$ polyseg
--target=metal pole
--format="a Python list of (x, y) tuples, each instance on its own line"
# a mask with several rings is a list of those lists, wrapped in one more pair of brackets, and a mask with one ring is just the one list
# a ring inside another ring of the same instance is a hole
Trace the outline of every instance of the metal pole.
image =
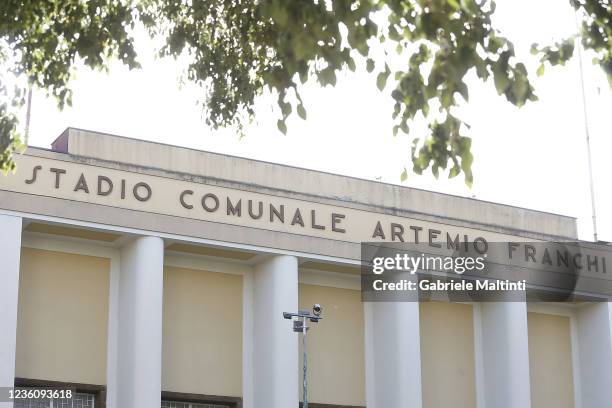
[(308, 329), (307, 322), (309, 321), (317, 324), (321, 319), (322, 307), (318, 304), (313, 305), (312, 313), (301, 310), (296, 313), (287, 312), (283, 312), (283, 319), (292, 320), (293, 324), (293, 331), (297, 333), (302, 333), (303, 363), (303, 389), (302, 393), (303, 399), (302, 408), (308, 408), (308, 388), (307, 365), (308, 356), (307, 353), (307, 335)]
[(32, 85), (30, 85), (28, 90), (27, 97), (27, 106), (26, 115), (25, 132), (25, 137), (24, 137), (26, 146), (28, 144), (29, 134), (30, 121), (31, 113), (32, 90)]
[(303, 408), (308, 408), (307, 383), (307, 340), (306, 342), (307, 332), (306, 317), (303, 317), (303, 329), (302, 327), (303, 333)]
[[(590, 188), (591, 203), (593, 230), (594, 243), (598, 241), (596, 214), (595, 194), (593, 178), (590, 139), (588, 124), (588, 119), (586, 103), (586, 98), (583, 67), (582, 54), (582, 45), (579, 38), (577, 42), (579, 66), (580, 83), (581, 87), (583, 112), (586, 139), (588, 163)], [(578, 31), (580, 34), (580, 28), (578, 20), (578, 10), (576, 10), (575, 16), (575, 20)]]

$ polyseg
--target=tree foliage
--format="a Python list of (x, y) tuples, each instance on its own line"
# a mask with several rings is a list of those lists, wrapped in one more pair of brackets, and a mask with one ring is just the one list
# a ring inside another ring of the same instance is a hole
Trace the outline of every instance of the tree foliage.
[[(75, 63), (81, 61), (92, 69), (104, 69), (111, 58), (117, 58), (131, 68), (139, 67), (129, 31), (137, 21), (133, 11), (134, 4), (124, 1), (102, 0), (0, 0), (0, 72), (6, 72), (18, 77), (25, 77), (32, 86), (45, 90), (56, 99), (60, 108), (71, 104), (72, 96), (69, 85)], [(8, 92), (6, 75), (0, 77), (0, 153), (0, 169), (5, 171), (14, 169), (14, 163), (11, 159), (13, 153), (22, 147), (19, 135), (15, 109), (23, 105), (25, 90), (18, 88), (13, 92)]]
[[(92, 68), (105, 68), (110, 58), (118, 58), (132, 69), (138, 66), (130, 33), (135, 24), (145, 24), (151, 35), (165, 38), (160, 55), (186, 58), (186, 79), (202, 86), (206, 123), (214, 128), (232, 126), (239, 130), (254, 117), (257, 98), (267, 89), (276, 94), (279, 110), (278, 129), (287, 133), (287, 118), (294, 113), (306, 120), (307, 110), (300, 96), (301, 85), (314, 79), (322, 86), (335, 86), (339, 72), (346, 69), (354, 71), (361, 58), (379, 90), (388, 89), (393, 99), (393, 134), (401, 132), (413, 138), (411, 157), (413, 171), (420, 174), (429, 167), (435, 176), (449, 168), (449, 178), (463, 173), (468, 185), (472, 182), (472, 157), (468, 126), (457, 114), (457, 106), (470, 100), (466, 77), (471, 71), (484, 82), (489, 83), (511, 104), (518, 106), (537, 99), (524, 64), (517, 60), (512, 42), (493, 26), (491, 19), (496, 7), (493, 0), (290, 0), (60, 0), (30, 1), (5, 0), (0, 7), (0, 52), (6, 56), (0, 64), (56, 97), (60, 106), (70, 102), (71, 69), (79, 59)], [(612, 7), (608, 0), (569, 0), (582, 24), (580, 33), (551, 45), (533, 46), (532, 51), (540, 56), (541, 64), (537, 74), (543, 74), (545, 64), (563, 64), (572, 56), (576, 40), (595, 55), (594, 62), (602, 67), (612, 82)], [(17, 123), (6, 102), (0, 106), (0, 162), (5, 170), (11, 168), (10, 156), (18, 144)], [(403, 62), (400, 67), (390, 66), (391, 56), (375, 57), (380, 48), (395, 49)], [(419, 114), (429, 123), (427, 134), (415, 134), (409, 128)], [(18, 96), (15, 106), (24, 103)], [(405, 169), (402, 180), (409, 174)]]

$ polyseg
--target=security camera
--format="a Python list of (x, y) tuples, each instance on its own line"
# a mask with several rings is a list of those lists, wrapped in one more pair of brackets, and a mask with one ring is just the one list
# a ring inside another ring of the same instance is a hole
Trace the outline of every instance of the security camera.
[(320, 317), (320, 316), (322, 312), (322, 308), (320, 304), (314, 304), (312, 308), (313, 313), (316, 317)]

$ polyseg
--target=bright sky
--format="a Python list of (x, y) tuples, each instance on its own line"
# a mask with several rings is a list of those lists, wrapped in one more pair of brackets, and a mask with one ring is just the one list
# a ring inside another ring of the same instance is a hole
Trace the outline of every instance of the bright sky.
[[(247, 129), (245, 138), (241, 139), (231, 130), (213, 132), (204, 124), (200, 107), (196, 104), (201, 93), (196, 87), (179, 87), (178, 78), (181, 68), (174, 60), (157, 60), (153, 58), (154, 43), (143, 35), (138, 36), (138, 50), (143, 69), (130, 72), (119, 64), (113, 64), (109, 73), (78, 70), (73, 85), (74, 93), (73, 106), (62, 111), (41, 91), (34, 91), (29, 144), (46, 148), (65, 128), (69, 126), (269, 161), (470, 197), (578, 217), (579, 238), (591, 240), (593, 235), (584, 124), (577, 58), (564, 68), (547, 69), (547, 76), (535, 79), (537, 63), (528, 53), (532, 42), (550, 42), (576, 32), (575, 20), (568, 1), (548, 0), (499, 0), (495, 22), (505, 35), (514, 41), (518, 55), (526, 60), (540, 100), (519, 109), (513, 107), (495, 93), (492, 84), (483, 85), (475, 79), (470, 87), (470, 103), (462, 109), (461, 115), (472, 127), (475, 183), (471, 189), (465, 186), (462, 175), (451, 181), (442, 176), (437, 180), (429, 173), (422, 176), (411, 174), (405, 183), (400, 183), (400, 175), (405, 165), (409, 165), (410, 143), (420, 128), (416, 125), (411, 135), (392, 136), (392, 103), (388, 93), (379, 93), (375, 85), (375, 76), (362, 71), (357, 74), (346, 74), (335, 88), (322, 88), (309, 83), (302, 92), (308, 111), (308, 121), (291, 118), (287, 137), (276, 129), (277, 112), (273, 112), (273, 101), (264, 97), (258, 105), (258, 121)], [(585, 55), (584, 61), (588, 116), (592, 151), (599, 239), (612, 241), (612, 192), (608, 185), (612, 169), (609, 117), (612, 110), (612, 93), (601, 70), (591, 65), (591, 56)]]

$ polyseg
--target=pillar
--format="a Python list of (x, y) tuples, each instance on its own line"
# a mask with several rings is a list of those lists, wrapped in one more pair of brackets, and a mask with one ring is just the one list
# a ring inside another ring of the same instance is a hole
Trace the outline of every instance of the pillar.
[(576, 336), (577, 342), (579, 367), (574, 369), (574, 374), (580, 376), (580, 399), (583, 407), (612, 407), (612, 304), (607, 302), (583, 305), (576, 311)]
[(368, 302), (364, 304), (365, 328), (366, 402), (367, 408), (377, 408), (400, 407), (420, 408), (422, 404), (420, 343), (419, 302)]
[(252, 401), (245, 401), (245, 407), (262, 408), (277, 408), (298, 407), (299, 402), (298, 361), (298, 335), (292, 331), (292, 322), (283, 318), (282, 312), (296, 312), (298, 307), (298, 261), (296, 257), (282, 255), (269, 258), (254, 267), (253, 274), (253, 288), (252, 299), (253, 307), (252, 382)]
[(116, 408), (129, 407), (159, 407), (161, 395), (162, 345), (163, 258), (164, 252), (163, 240), (158, 237), (146, 236), (137, 238), (121, 249), (117, 302), (118, 308), (117, 340), (116, 345), (117, 363), (116, 367), (117, 373), (116, 390), (108, 390), (115, 393)]
[(485, 389), (478, 391), (484, 395), (485, 407), (508, 408), (529, 408), (531, 404), (527, 312), (526, 302), (484, 302), (479, 305), (480, 309), (479, 322), (474, 322), (481, 325), (476, 334), (480, 337), (476, 342), (481, 344), (481, 358), (482, 382), (481, 386)]
[[(22, 218), (0, 214), (0, 258), (1, 262), (0, 269), (0, 387), (14, 387), (15, 363), (17, 319), (20, 261)], [(8, 402), (0, 402), (0, 408), (12, 408), (13, 404)]]

